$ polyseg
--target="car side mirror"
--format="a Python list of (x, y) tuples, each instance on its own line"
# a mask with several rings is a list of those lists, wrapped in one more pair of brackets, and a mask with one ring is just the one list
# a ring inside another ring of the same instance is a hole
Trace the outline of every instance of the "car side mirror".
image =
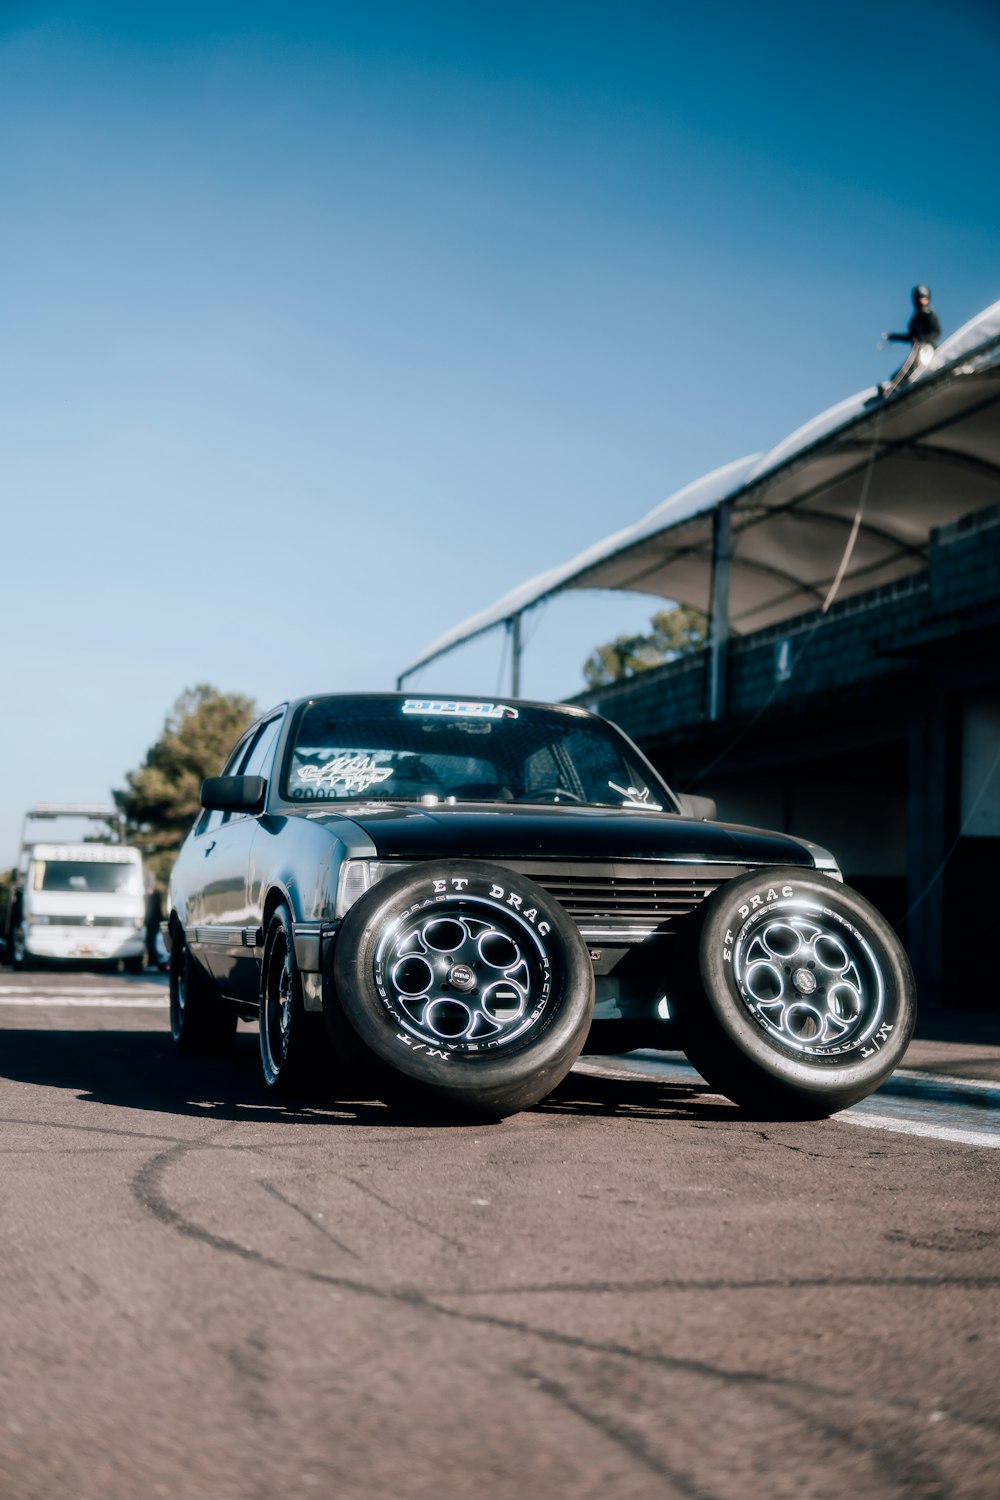
[(207, 778), (201, 783), (201, 804), (205, 809), (231, 812), (258, 813), (262, 811), (267, 783), (262, 776), (219, 776)]
[(677, 793), (676, 795), (682, 814), (688, 817), (700, 820), (715, 820), (717, 816), (717, 805), (714, 799), (691, 794)]

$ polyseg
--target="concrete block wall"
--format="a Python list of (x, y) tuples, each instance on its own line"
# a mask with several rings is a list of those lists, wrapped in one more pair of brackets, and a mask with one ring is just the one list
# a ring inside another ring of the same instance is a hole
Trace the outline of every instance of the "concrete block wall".
[(1000, 602), (1000, 505), (942, 526), (932, 533), (930, 571), (931, 609), (936, 613), (956, 613)]

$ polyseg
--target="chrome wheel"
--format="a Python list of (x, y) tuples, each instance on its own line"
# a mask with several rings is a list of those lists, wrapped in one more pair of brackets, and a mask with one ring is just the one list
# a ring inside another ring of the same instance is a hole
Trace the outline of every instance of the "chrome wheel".
[(732, 972), (745, 1006), (764, 1030), (783, 1045), (800, 1054), (831, 1057), (857, 1052), (866, 1057), (866, 1046), (884, 1021), (887, 991), (879, 963), (868, 941), (843, 915), (820, 904), (799, 898), (773, 903), (749, 916), (734, 938), (732, 949)]
[(407, 1034), (428, 1047), (470, 1053), (506, 1047), (523, 1036), (542, 1019), (551, 989), (550, 959), (542, 940), (532, 924), (511, 910), (474, 898), (406, 915), (389, 927), (377, 946), (374, 961), (375, 986), (384, 1006)]

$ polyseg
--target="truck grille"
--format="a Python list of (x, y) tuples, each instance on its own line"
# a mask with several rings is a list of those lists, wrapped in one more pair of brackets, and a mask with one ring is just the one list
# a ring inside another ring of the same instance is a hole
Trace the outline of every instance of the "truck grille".
[(582, 874), (579, 865), (517, 862), (517, 870), (533, 879), (558, 901), (587, 937), (634, 943), (653, 932), (669, 931), (677, 920), (691, 913), (722, 882), (745, 873), (746, 866), (637, 864), (594, 867)]
[(49, 914), (43, 918), (45, 924), (62, 927), (79, 926), (97, 929), (112, 927), (123, 927), (134, 928), (136, 924), (136, 919), (129, 917), (97, 915), (92, 918), (82, 915)]

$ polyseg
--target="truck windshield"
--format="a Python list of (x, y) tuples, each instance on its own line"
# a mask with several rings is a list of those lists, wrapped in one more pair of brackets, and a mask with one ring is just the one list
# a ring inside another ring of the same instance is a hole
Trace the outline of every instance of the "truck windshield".
[(140, 894), (139, 870), (135, 863), (122, 862), (70, 860), (40, 860), (35, 860), (32, 886), (35, 891), (119, 894)]
[(286, 763), (283, 795), (294, 802), (410, 801), (429, 796), (463, 802), (564, 803), (677, 811), (672, 796), (613, 725), (577, 710), (538, 708), (474, 701), (345, 697), (315, 701), (302, 712)]

